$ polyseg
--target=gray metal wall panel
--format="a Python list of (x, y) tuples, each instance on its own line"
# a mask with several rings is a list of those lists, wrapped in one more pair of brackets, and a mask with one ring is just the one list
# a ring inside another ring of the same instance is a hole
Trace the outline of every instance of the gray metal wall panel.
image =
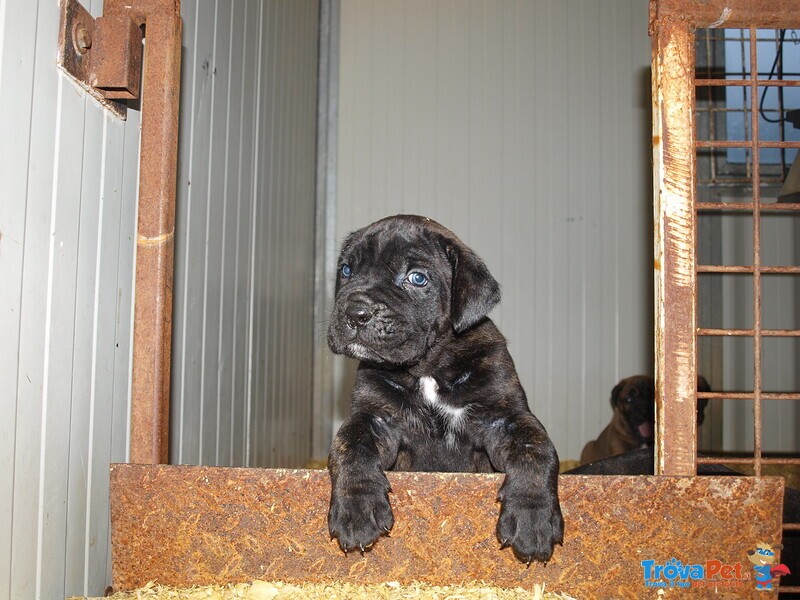
[(173, 345), (172, 461), (216, 465), (301, 466), (310, 455), (310, 409), (312, 394), (313, 311), (318, 3), (310, 1), (251, 1), (184, 3), (184, 64), (176, 246), (175, 319)]
[[(3, 2), (0, 6), (0, 218), (1, 319), (0, 408), (5, 416), (0, 433), (0, 480), (6, 482), (0, 495), (0, 598), (53, 598), (68, 595), (101, 595), (108, 582), (108, 463), (127, 458), (134, 234), (139, 119), (134, 111), (126, 123), (111, 117), (58, 71), (55, 62), (59, 13), (57, 3)], [(101, 2), (85, 3), (95, 16), (102, 11)]]
[[(649, 46), (647, 3), (630, 0), (566, 2), (547, 0), (494, 3), (480, 2), (342, 0), (339, 115), (337, 238), (378, 218), (396, 212), (423, 213), (444, 223), (478, 251), (503, 286), (504, 299), (492, 315), (505, 334), (533, 408), (547, 426), (563, 458), (577, 458), (584, 443), (597, 435), (610, 419), (609, 392), (621, 376), (652, 372), (652, 205), (649, 178)], [(346, 414), (352, 365), (337, 361), (335, 382), (339, 420)]]
[[(140, 113), (130, 110), (127, 123), (112, 118), (55, 69), (58, 16), (57, 3), (0, 3), (0, 276), (0, 332), (0, 408), (4, 415), (0, 429), (0, 527), (0, 598), (52, 598), (70, 595), (101, 595), (110, 578), (108, 510), (108, 464), (128, 459), (132, 320)], [(176, 370), (177, 447), (185, 463), (246, 464), (252, 406), (280, 405), (281, 424), (257, 440), (268, 463), (299, 464), (308, 456), (312, 320), (316, 41), (316, 2), (274, 2), (263, 10), (256, 0), (184, 3), (186, 61), (181, 129), (181, 204), (178, 255), (176, 346), (183, 361)], [(275, 80), (259, 73), (268, 28), (293, 27), (284, 47), (274, 46), (271, 59), (284, 70), (283, 105), (255, 104), (257, 80), (265, 95)], [(284, 362), (252, 361), (252, 315), (259, 315), (265, 329), (262, 346), (283, 323), (281, 345), (291, 350)], [(271, 384), (281, 395), (246, 396), (251, 375)], [(258, 118), (285, 127), (282, 138), (265, 137)], [(256, 228), (252, 215), (259, 205), (270, 229)], [(102, 13), (101, 1), (83, 3), (95, 16)], [(265, 297), (251, 294), (255, 273)], [(286, 15), (282, 21), (265, 21), (278, 8)], [(280, 232), (283, 245), (269, 249)]]

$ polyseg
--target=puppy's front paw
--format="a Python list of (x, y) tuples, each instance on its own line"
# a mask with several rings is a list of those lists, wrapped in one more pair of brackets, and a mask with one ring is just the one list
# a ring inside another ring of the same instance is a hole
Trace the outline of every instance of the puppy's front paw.
[(511, 547), (517, 559), (527, 564), (536, 561), (545, 563), (551, 558), (555, 544), (563, 543), (563, 520), (557, 498), (554, 503), (547, 495), (508, 495), (502, 499), (502, 504), (496, 532), (502, 548)]
[(384, 487), (370, 486), (357, 492), (342, 491), (332, 493), (328, 518), (329, 531), (332, 538), (337, 538), (340, 547), (346, 553), (352, 550), (366, 551), (382, 535), (388, 534), (394, 523), (394, 519), (388, 498), (388, 482)]

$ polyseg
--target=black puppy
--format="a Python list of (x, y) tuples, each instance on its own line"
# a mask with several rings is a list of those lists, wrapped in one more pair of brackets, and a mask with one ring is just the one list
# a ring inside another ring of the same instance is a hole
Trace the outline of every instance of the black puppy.
[(383, 470), (474, 472), (501, 471), (507, 473), (498, 498), (502, 505), (496, 531), (502, 547), (511, 546), (517, 558), (526, 563), (549, 560), (555, 544), (563, 541), (563, 523), (557, 492), (559, 458), (542, 424), (532, 415), (503, 336), (486, 316), (500, 300), (499, 286), (483, 262), (450, 231), (428, 218), (402, 215), (386, 218), (351, 234), (343, 243), (328, 338), (331, 350), (360, 360), (352, 397), (351, 413), (334, 438), (328, 464), (332, 485), (328, 522), (330, 532), (344, 551), (367, 548), (392, 528), (394, 520), (388, 497), (390, 488)]

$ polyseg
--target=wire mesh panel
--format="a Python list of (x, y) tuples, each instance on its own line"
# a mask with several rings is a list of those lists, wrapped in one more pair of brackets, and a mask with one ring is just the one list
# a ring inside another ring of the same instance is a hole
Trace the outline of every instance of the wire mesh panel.
[[(787, 487), (800, 487), (800, 234), (800, 33), (800, 3), (794, 1), (651, 1), (653, 68), (656, 309), (657, 473), (668, 475), (693, 475), (705, 465), (720, 464), (748, 475), (777, 474), (786, 476)], [(784, 539), (793, 546), (800, 546), (798, 517), (785, 510)], [(706, 405), (707, 420), (698, 434), (697, 404)], [(697, 392), (698, 373), (710, 380), (713, 391)], [(800, 588), (787, 578), (793, 587), (781, 586), (781, 592), (799, 592)]]

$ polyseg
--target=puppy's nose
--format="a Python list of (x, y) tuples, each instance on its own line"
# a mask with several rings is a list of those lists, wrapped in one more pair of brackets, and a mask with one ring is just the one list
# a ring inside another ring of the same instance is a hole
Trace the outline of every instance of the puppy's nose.
[(367, 324), (372, 319), (373, 313), (370, 306), (361, 302), (352, 302), (347, 308), (345, 312), (349, 326), (353, 329)]

